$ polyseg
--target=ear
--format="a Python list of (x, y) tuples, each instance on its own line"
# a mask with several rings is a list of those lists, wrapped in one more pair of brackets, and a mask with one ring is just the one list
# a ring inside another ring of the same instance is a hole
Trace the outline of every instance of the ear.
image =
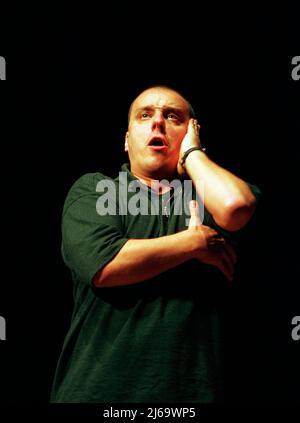
[(128, 139), (129, 135), (128, 130), (125, 135), (125, 140), (124, 151), (127, 152), (128, 152)]

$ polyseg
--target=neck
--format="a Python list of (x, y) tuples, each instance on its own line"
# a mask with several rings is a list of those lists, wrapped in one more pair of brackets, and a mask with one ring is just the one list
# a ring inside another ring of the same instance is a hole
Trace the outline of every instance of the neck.
[(136, 174), (138, 173), (133, 173), (134, 176), (138, 179), (144, 184), (151, 188), (154, 191), (159, 194), (163, 194), (171, 190), (170, 184), (169, 184), (167, 178), (163, 178), (167, 181), (165, 183), (163, 179), (162, 181), (143, 175), (143, 176)]

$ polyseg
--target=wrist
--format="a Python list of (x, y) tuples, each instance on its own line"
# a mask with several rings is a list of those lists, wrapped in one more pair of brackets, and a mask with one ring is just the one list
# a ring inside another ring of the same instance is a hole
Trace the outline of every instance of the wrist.
[(192, 147), (184, 151), (180, 158), (179, 163), (184, 170), (186, 167), (186, 163), (192, 155), (194, 155), (197, 153), (204, 154), (204, 153), (206, 149), (204, 147), (198, 146), (194, 146), (196, 147)]

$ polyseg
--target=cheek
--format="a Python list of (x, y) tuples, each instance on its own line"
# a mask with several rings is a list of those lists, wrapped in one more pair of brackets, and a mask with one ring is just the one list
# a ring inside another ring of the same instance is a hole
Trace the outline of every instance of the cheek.
[(176, 132), (173, 134), (173, 138), (174, 148), (176, 149), (180, 149), (181, 144), (184, 137), (186, 133), (185, 131), (179, 131), (181, 132)]
[(135, 127), (130, 133), (128, 141), (129, 147), (130, 148), (138, 149), (144, 147), (145, 145), (145, 140), (147, 140), (149, 136), (149, 134), (145, 132), (145, 128)]
[(149, 132), (151, 131), (150, 126), (144, 123), (143, 124), (137, 125), (135, 125), (132, 129), (132, 135), (137, 139), (141, 139), (146, 137), (149, 136)]
[(145, 143), (141, 142), (141, 138), (137, 135), (133, 136), (131, 136), (128, 141), (128, 149), (133, 153), (135, 153), (142, 149), (142, 148), (144, 144)]

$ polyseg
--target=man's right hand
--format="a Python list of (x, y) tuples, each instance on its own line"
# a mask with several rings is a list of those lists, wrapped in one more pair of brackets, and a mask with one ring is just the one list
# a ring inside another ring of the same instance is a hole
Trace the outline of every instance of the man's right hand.
[(217, 232), (209, 226), (205, 226), (201, 222), (198, 203), (193, 199), (189, 204), (190, 212), (191, 216), (188, 229), (191, 233), (192, 238), (195, 243), (195, 249), (194, 258), (203, 263), (212, 265), (218, 268), (230, 282), (233, 278), (234, 268), (236, 261), (236, 253), (232, 246)]

